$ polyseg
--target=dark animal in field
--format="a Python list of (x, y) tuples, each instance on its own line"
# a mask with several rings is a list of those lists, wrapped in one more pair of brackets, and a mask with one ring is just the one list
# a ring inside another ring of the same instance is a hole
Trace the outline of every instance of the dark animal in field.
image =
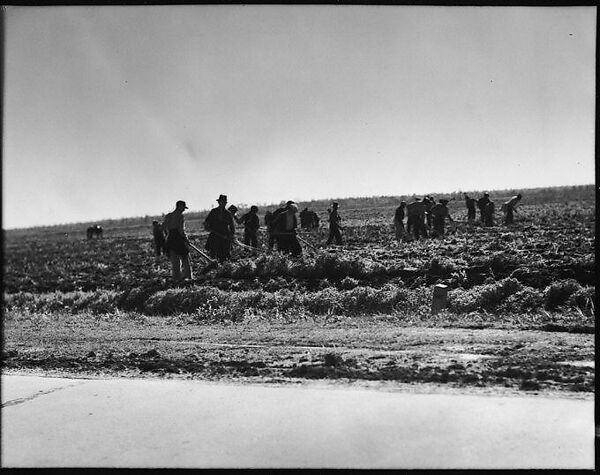
[(91, 239), (95, 236), (101, 238), (102, 238), (103, 232), (103, 228), (99, 225), (95, 225), (87, 228), (86, 235), (87, 233), (87, 239)]

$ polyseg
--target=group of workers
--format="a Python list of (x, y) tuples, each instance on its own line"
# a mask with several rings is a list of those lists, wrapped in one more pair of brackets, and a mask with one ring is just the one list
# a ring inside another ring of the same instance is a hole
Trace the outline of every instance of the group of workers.
[[(426, 237), (430, 234), (432, 238), (444, 236), (446, 219), (453, 221), (449, 213), (447, 206), (450, 200), (440, 199), (436, 203), (434, 198), (428, 195), (422, 199), (418, 198), (408, 204), (403, 200), (395, 211), (394, 223), (397, 240), (417, 240), (421, 237)], [(489, 193), (485, 193), (478, 199), (470, 197), (465, 193), (464, 198), (467, 211), (467, 223), (473, 223), (476, 218), (476, 207), (480, 212), (480, 220), (482, 225), (486, 227), (495, 226), (495, 204), (490, 198)], [(514, 213), (522, 198), (520, 193), (503, 203), (502, 210), (505, 214), (504, 225), (510, 225), (514, 223)], [(407, 219), (405, 229), (404, 222), (405, 215)]]
[[(174, 281), (180, 281), (192, 278), (189, 251), (191, 247), (216, 262), (223, 262), (231, 258), (232, 245), (236, 243), (251, 249), (259, 248), (257, 235), (260, 225), (257, 206), (251, 206), (250, 210), (239, 218), (237, 214), (238, 208), (232, 205), (227, 208), (227, 195), (220, 195), (217, 200), (218, 206), (210, 210), (204, 222), (204, 229), (209, 232), (205, 247), (208, 256), (193, 246), (189, 241), (184, 228), (184, 211), (188, 208), (185, 201), (177, 200), (175, 210), (165, 216), (163, 222), (153, 221), (153, 233), (156, 255), (168, 255), (172, 264), (172, 273)], [(444, 235), (446, 219), (453, 222), (447, 206), (450, 200), (440, 199), (436, 202), (430, 195), (423, 198), (417, 198), (411, 203), (401, 202), (393, 215), (397, 241), (417, 239), (421, 237), (440, 237)], [(276, 245), (278, 250), (296, 257), (302, 255), (302, 249), (297, 231), (298, 223), (298, 205), (293, 201), (288, 201), (273, 212), (267, 211), (264, 218), (268, 239), (268, 248), (272, 250)], [(494, 204), (486, 192), (480, 199), (476, 200), (465, 193), (464, 197), (467, 210), (467, 218), (469, 223), (475, 222), (475, 206), (479, 208), (481, 215), (481, 221), (484, 226), (494, 226)], [(343, 244), (341, 218), (338, 211), (339, 203), (334, 201), (328, 210), (329, 234), (326, 244)], [(307, 230), (318, 229), (319, 219), (316, 213), (305, 208), (300, 214), (300, 227)], [(505, 213), (505, 225), (511, 225), (514, 220), (514, 212), (521, 199), (520, 193), (503, 204), (502, 209)], [(244, 226), (243, 245), (235, 239), (236, 223)], [(406, 216), (406, 229), (403, 223)]]

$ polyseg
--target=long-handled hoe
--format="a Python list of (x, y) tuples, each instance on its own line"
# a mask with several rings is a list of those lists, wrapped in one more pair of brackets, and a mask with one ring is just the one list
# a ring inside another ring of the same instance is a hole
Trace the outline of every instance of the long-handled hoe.
[(239, 246), (243, 249), (249, 250), (255, 252), (257, 251), (257, 248), (241, 243), (239, 240), (234, 237), (228, 237), (216, 232), (212, 231), (213, 234), (224, 239), (233, 243)]
[(188, 243), (190, 247), (200, 254), (202, 257), (208, 261), (208, 264), (202, 269), (201, 273), (206, 273), (213, 269), (215, 269), (218, 265), (218, 261), (213, 259), (194, 245), (190, 243)]
[[(298, 240), (305, 244), (313, 250), (319, 252), (317, 251), (322, 251), (306, 240), (301, 237), (297, 232), (296, 236)], [(272, 234), (276, 236), (281, 235), (291, 235), (295, 233), (281, 232), (277, 232)]]

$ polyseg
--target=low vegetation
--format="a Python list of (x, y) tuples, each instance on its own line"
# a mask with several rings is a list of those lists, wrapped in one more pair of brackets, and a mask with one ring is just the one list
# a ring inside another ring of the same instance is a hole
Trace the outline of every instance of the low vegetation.
[[(325, 248), (326, 230), (303, 233), (304, 255), (297, 260), (263, 248), (255, 253), (234, 247), (234, 259), (204, 274), (202, 260), (193, 254), (194, 281), (181, 287), (171, 283), (168, 259), (153, 254), (150, 225), (140, 222), (104, 223), (105, 238), (85, 239), (85, 227), (5, 232), (4, 299), (7, 367), (44, 367), (58, 346), (65, 346), (65, 358), (73, 358), (83, 367), (81, 351), (99, 353), (93, 344), (96, 324), (105, 329), (104, 344), (118, 354), (124, 344), (138, 348), (136, 358), (145, 353), (133, 342), (150, 332), (163, 339), (175, 328), (185, 327), (192, 333), (231, 325), (255, 331), (260, 327), (267, 333), (281, 323), (281, 339), (292, 339), (300, 327), (313, 343), (322, 339), (308, 328), (319, 329), (332, 344), (344, 344), (346, 334), (366, 323), (373, 341), (361, 343), (367, 353), (392, 345), (384, 335), (394, 328), (450, 329), (529, 332), (534, 331), (580, 335), (587, 349), (585, 355), (574, 352), (569, 358), (587, 358), (595, 329), (595, 225), (594, 188), (576, 190), (577, 199), (541, 191), (519, 209), (514, 226), (483, 227), (465, 222), (466, 212), (462, 202), (451, 202), (450, 211), (455, 220), (444, 238), (398, 243), (393, 239), (392, 216), (399, 199), (384, 197), (368, 202), (340, 200), (345, 227), (343, 247)], [(286, 376), (310, 378), (322, 373), (326, 377), (336, 374), (371, 376), (347, 355), (327, 360), (346, 363), (323, 365), (330, 370), (312, 370), (299, 360)], [(449, 287), (448, 307), (436, 314), (431, 313), (432, 287), (439, 283)], [(187, 228), (193, 242), (202, 247), (206, 237), (197, 220), (189, 219)], [(180, 360), (174, 346), (163, 350)], [(360, 334), (351, 346), (356, 353), (361, 341)], [(584, 385), (587, 391), (593, 382), (593, 372)], [(564, 386), (569, 388), (582, 387), (580, 381)], [(447, 370), (440, 367), (434, 379)], [(253, 340), (266, 345), (262, 336)], [(409, 376), (399, 369), (393, 374)], [(129, 367), (124, 358), (119, 364)]]

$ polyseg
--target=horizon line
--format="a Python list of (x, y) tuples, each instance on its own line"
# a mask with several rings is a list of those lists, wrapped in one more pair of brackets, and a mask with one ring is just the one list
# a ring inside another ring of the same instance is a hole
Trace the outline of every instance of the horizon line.
[[(403, 194), (395, 195), (378, 195), (318, 198), (303, 200), (295, 199), (295, 203), (306, 203), (326, 201), (338, 201), (377, 198), (390, 198), (411, 197), (446, 194), (467, 193), (481, 193), (485, 192), (492, 193), (504, 192), (517, 189), (522, 191), (548, 189), (580, 187), (595, 187), (595, 183), (585, 183), (587, 184), (542, 186), (527, 188), (508, 188), (488, 190), (461, 190)], [(2, 225), (2, 231), (22, 231), (40, 228), (53, 228), (63, 226), (67, 226), (82, 225), (109, 221), (118, 221), (132, 219), (142, 219), (159, 216), (163, 216), (167, 213), (163, 212), (159, 214), (155, 213), (141, 215), (104, 218), (100, 218), (88, 221), (78, 221), (64, 222), (52, 224), (43, 224), (27, 226), (6, 228)], [(260, 206), (266, 208), (275, 206), (279, 206), (287, 200), (282, 200), (277, 203), (261, 204)], [(210, 211), (210, 209), (202, 209), (198, 210), (188, 210), (187, 214), (199, 214)]]

